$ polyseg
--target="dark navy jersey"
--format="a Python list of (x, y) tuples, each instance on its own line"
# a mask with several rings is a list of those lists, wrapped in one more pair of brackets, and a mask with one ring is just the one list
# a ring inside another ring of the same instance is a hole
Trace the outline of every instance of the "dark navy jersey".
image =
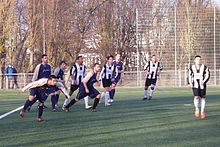
[(64, 80), (63, 76), (64, 78), (64, 72), (61, 68), (60, 71), (58, 75), (57, 76), (58, 79)]
[(119, 73), (121, 73), (121, 72), (123, 69), (123, 62), (119, 61), (120, 62), (113, 61), (113, 66), (114, 64), (117, 68)]
[(51, 66), (48, 64), (41, 64), (40, 67), (38, 75), (37, 80), (43, 78), (49, 78), (49, 77), (51, 74)]
[[(86, 78), (82, 80), (88, 80), (86, 83), (89, 90), (93, 89), (95, 87), (92, 85), (95, 85), (93, 84), (97, 82), (97, 74), (90, 72), (89, 72), (87, 76), (91, 77), (89, 79), (85, 79), (88, 77), (84, 77)], [(81, 89), (85, 90), (84, 89), (83, 81), (80, 85), (80, 90), (83, 90)]]
[(64, 71), (59, 67), (58, 67), (54, 70), (54, 74), (58, 79), (63, 80), (64, 80)]
[(94, 88), (93, 87), (94, 83), (98, 82), (97, 81), (97, 75), (94, 73), (92, 77), (90, 79), (87, 84), (88, 89)]
[[(120, 61), (119, 62), (113, 61), (113, 65), (115, 65), (118, 70), (118, 81), (120, 79), (123, 68), (123, 63), (124, 62)], [(114, 72), (114, 74), (115, 74), (115, 73)]]

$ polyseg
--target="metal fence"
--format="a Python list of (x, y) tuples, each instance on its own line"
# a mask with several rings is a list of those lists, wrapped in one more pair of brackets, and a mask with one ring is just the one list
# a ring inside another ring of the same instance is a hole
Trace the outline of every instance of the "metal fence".
[[(174, 73), (176, 72), (173, 70), (163, 70), (160, 75), (160, 79), (158, 80), (157, 85), (161, 87), (183, 87), (187, 86), (187, 68), (183, 69), (185, 70), (178, 70), (177, 72), (178, 77), (176, 78)], [(16, 89), (21, 88), (30, 83), (33, 75), (33, 73), (18, 73), (20, 74), (8, 75), (0, 75), (0, 88), (3, 89)], [(141, 77), (137, 77), (137, 72), (135, 71), (127, 71), (122, 73), (122, 77), (120, 82), (119, 82), (118, 86), (123, 87), (144, 87), (145, 82), (146, 78), (146, 72), (144, 71), (140, 71), (138, 75)], [(215, 86), (220, 85), (220, 68), (217, 72), (217, 78), (215, 79), (213, 75), (214, 71), (210, 69), (211, 74), (210, 81), (209, 79), (208, 85), (210, 85)], [(65, 74), (65, 78), (68, 88), (70, 85), (70, 79), (68, 74)]]
[[(137, 69), (136, 80), (141, 82), (143, 78), (141, 70), (143, 70), (144, 65), (149, 58), (151, 54), (156, 54), (159, 60), (163, 65), (166, 70), (162, 74), (161, 80), (166, 79), (170, 82), (163, 82), (168, 84), (166, 85), (174, 86), (178, 87), (184, 85), (184, 77), (186, 69), (186, 65), (193, 64), (194, 56), (198, 54), (202, 56), (202, 61), (205, 65), (209, 67), (211, 74), (210, 84), (215, 85), (219, 84), (220, 56), (220, 9), (213, 5), (185, 5), (179, 6), (174, 3), (172, 4), (166, 5), (166, 0), (164, 5), (158, 3), (158, 7), (154, 7), (142, 8), (136, 10), (136, 14), (137, 52), (136, 61)], [(137, 85), (142, 85), (138, 82), (137, 82)]]

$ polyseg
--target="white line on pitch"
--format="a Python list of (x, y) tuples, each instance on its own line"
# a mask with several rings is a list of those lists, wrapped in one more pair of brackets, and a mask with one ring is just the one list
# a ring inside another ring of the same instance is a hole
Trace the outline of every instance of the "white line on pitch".
[(23, 107), (23, 105), (19, 107), (4, 114), (0, 116), (0, 120), (1, 119), (13, 113), (22, 109)]

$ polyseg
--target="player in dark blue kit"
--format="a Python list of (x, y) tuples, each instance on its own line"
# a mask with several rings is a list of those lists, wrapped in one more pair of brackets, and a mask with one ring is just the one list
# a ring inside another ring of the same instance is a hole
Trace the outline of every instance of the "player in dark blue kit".
[(82, 81), (82, 83), (80, 84), (78, 93), (75, 99), (71, 100), (71, 102), (69, 104), (65, 106), (64, 110), (65, 112), (69, 112), (69, 107), (73, 105), (78, 101), (81, 99), (82, 99), (87, 96), (89, 96), (91, 98), (95, 98), (94, 101), (93, 107), (92, 108), (92, 112), (97, 112), (96, 107), (98, 105), (100, 98), (101, 97), (99, 91), (94, 88), (93, 84), (99, 81), (97, 79), (97, 74), (100, 70), (100, 64), (96, 63), (95, 63), (92, 70), (90, 71)]
[(25, 112), (31, 104), (34, 98), (38, 100), (38, 117), (36, 121), (39, 122), (41, 122), (45, 120), (42, 118), (44, 102), (45, 102), (48, 96), (49, 95), (53, 95), (53, 93), (50, 93), (49, 89), (52, 87), (57, 87), (65, 94), (66, 98), (69, 98), (69, 96), (64, 86), (61, 82), (57, 82), (57, 80), (56, 76), (52, 75), (48, 78), (42, 78), (36, 81), (32, 82), (20, 90), (21, 93), (29, 89), (29, 96), (25, 103), (23, 108), (20, 112), (20, 117), (24, 117)]
[(115, 65), (118, 70), (118, 75), (111, 86), (111, 90), (109, 94), (110, 94), (110, 97), (109, 102), (113, 102), (114, 97), (115, 93), (115, 88), (118, 82), (120, 81), (122, 72), (123, 72), (123, 61), (122, 63), (120, 54), (117, 54), (115, 57), (115, 61), (113, 61), (113, 65)]
[[(66, 67), (66, 63), (65, 61), (61, 61), (58, 67), (54, 70), (54, 74), (60, 82), (62, 82), (65, 87), (64, 72), (64, 71)], [(56, 112), (58, 108), (58, 104), (60, 92), (55, 92), (60, 90), (56, 87), (53, 87), (50, 89), (52, 93), (56, 93), (55, 94), (51, 96), (52, 112)]]
[[(43, 54), (41, 57), (41, 64), (38, 64), (35, 69), (34, 72), (33, 76), (32, 81), (36, 81), (42, 78), (49, 78), (51, 74), (51, 67), (48, 63), (48, 58), (46, 54)], [(29, 112), (31, 107), (37, 100), (38, 99), (34, 98), (28, 109)]]
[(38, 64), (35, 69), (34, 72), (33, 76), (32, 81), (36, 81), (42, 78), (49, 78), (51, 74), (51, 67), (48, 63), (48, 58), (46, 54), (43, 54), (41, 60), (41, 64)]

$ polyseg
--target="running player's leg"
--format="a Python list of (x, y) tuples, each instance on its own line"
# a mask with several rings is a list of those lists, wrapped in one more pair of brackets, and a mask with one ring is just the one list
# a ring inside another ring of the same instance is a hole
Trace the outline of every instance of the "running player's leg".
[(69, 94), (69, 96), (73, 96), (72, 95), (77, 88), (77, 86), (76, 85), (72, 85), (71, 83)]
[(30, 106), (33, 102), (33, 101), (35, 98), (37, 91), (37, 89), (35, 88), (31, 89), (29, 91), (29, 96), (27, 100), (25, 101), (23, 109), (20, 111), (20, 117), (24, 117), (24, 115), (26, 111)]
[(94, 101), (92, 109), (92, 112), (97, 112), (96, 108), (100, 100), (101, 96), (99, 92), (98, 92), (95, 88), (91, 90), (89, 95), (91, 98), (95, 98)]
[(52, 94), (51, 96), (51, 100), (52, 110), (54, 112), (58, 111), (56, 109), (57, 98), (57, 94), (56, 93), (59, 89), (56, 87), (50, 87), (48, 91), (48, 95), (51, 94)]
[[(69, 95), (70, 97), (74, 92), (75, 91), (80, 87), (77, 85), (71, 85)], [(65, 99), (62, 107), (63, 111), (65, 107), (66, 106), (69, 102), (70, 104), (69, 99)]]
[(36, 96), (39, 101), (38, 104), (38, 118), (36, 120), (37, 122), (41, 122), (45, 120), (42, 118), (42, 117), (44, 109), (44, 102), (45, 102), (47, 98), (47, 93), (48, 95), (47, 90), (43, 89), (44, 90), (39, 90)]
[(112, 83), (111, 87), (110, 88), (109, 96), (110, 96), (109, 102), (113, 102), (114, 97), (115, 93), (115, 91), (116, 83)]
[(89, 105), (89, 97), (87, 95), (84, 99), (85, 109), (87, 109), (87, 110), (93, 107)]
[(200, 93), (201, 91), (201, 117), (202, 119), (206, 118), (205, 108), (206, 104), (206, 85), (204, 89), (201, 89)]
[(150, 82), (148, 78), (146, 78), (144, 92), (144, 96), (143, 100), (147, 100), (148, 98), (148, 87), (150, 86)]
[(105, 106), (110, 106), (111, 105), (108, 101), (110, 97), (109, 91), (110, 93), (110, 87), (112, 83), (111, 84), (111, 79), (102, 79), (102, 83), (105, 90), (105, 97), (104, 95), (105, 99)]
[(195, 110), (194, 115), (195, 117), (199, 117), (199, 106), (200, 96), (199, 92), (200, 94), (199, 89), (200, 88), (193, 88), (194, 100), (194, 104)]
[(111, 105), (108, 101), (110, 97), (109, 93), (110, 89), (110, 87), (105, 87), (105, 106), (110, 106)]
[(39, 102), (38, 105), (38, 118), (36, 120), (37, 122), (41, 122), (45, 120), (42, 118), (44, 108), (43, 110), (43, 103)]
[(157, 79), (152, 79), (150, 87), (150, 93), (149, 100), (151, 100), (153, 96), (155, 90), (156, 80)]
[(79, 92), (77, 94), (76, 98), (71, 100), (70, 103), (65, 106), (64, 110), (65, 112), (69, 112), (69, 108), (81, 99), (87, 96), (87, 93), (85, 91), (81, 90), (79, 90)]

